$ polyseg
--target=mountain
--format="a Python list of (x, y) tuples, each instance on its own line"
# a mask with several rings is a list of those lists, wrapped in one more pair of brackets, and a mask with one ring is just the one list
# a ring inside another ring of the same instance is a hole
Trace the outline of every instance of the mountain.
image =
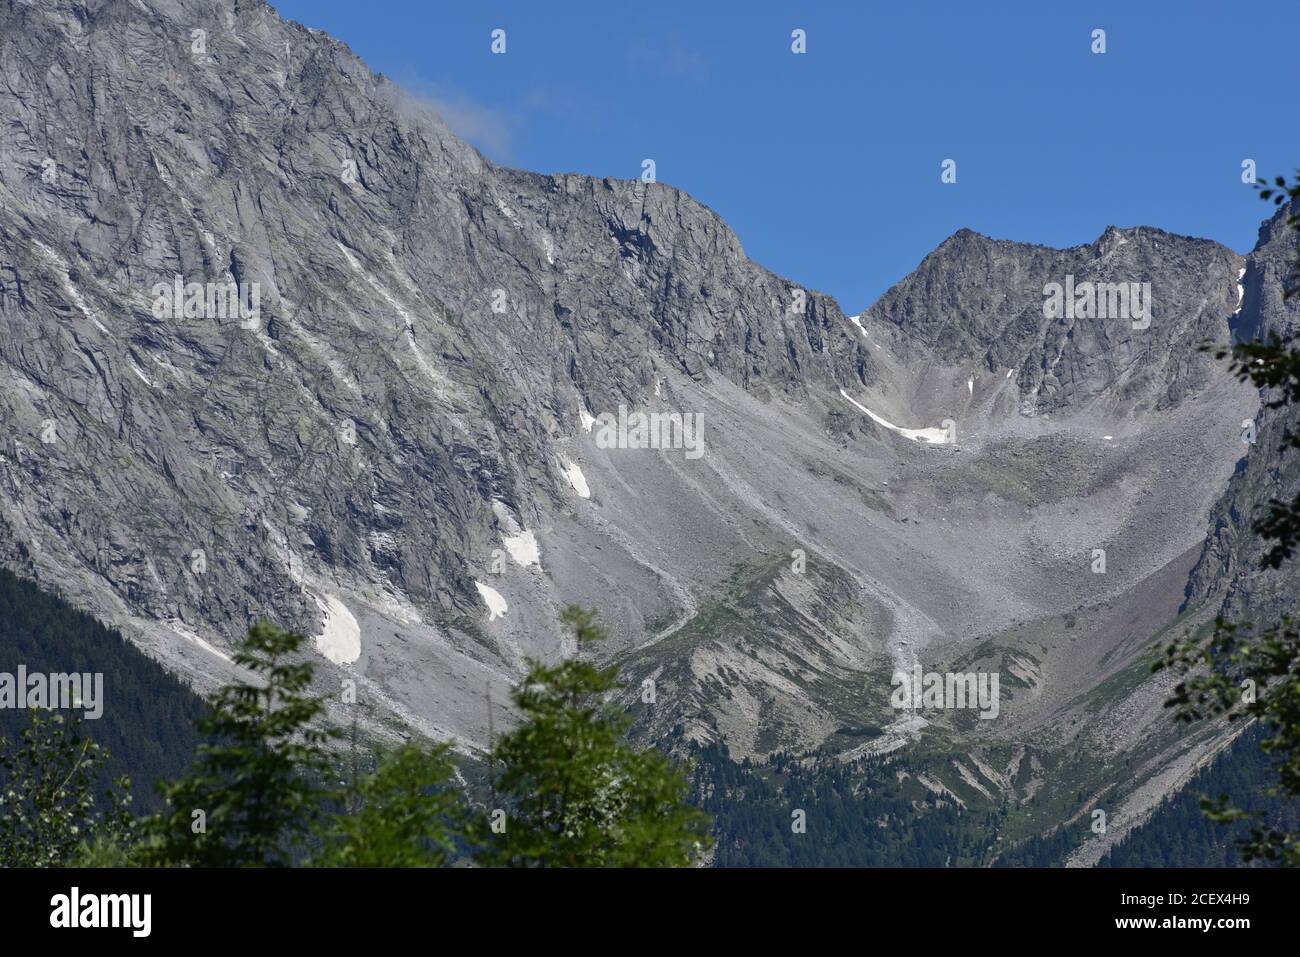
[[(1012, 806), (1007, 842), (1046, 833), (1104, 804), (1116, 836), (1139, 821), (1231, 737), (1220, 727), (1185, 736), (1160, 708), (1169, 683), (1147, 672), (1157, 638), (1211, 618), (1247, 562), (1241, 519), (1268, 484), (1270, 445), (1242, 446), (1241, 421), (1261, 415), (1259, 396), (1198, 347), (1276, 319), (1279, 277), (1268, 240), (1247, 260), (1219, 244), (1147, 228), (1109, 228), (1092, 244), (1059, 250), (957, 232), (868, 310), (848, 317), (833, 299), (755, 265), (720, 216), (668, 184), (507, 170), (465, 145), (428, 106), (368, 69), (342, 44), (250, 0), (43, 0), (0, 9), (0, 69), (8, 86), (0, 160), (0, 559), (112, 626), (204, 691), (230, 677), (229, 646), (263, 617), (316, 636), (322, 694), (356, 680), (364, 725), (382, 736), (417, 730), (482, 749), (529, 657), (553, 660), (574, 650), (556, 622), (565, 604), (596, 606), (613, 638), (597, 654), (625, 666), (637, 735), (677, 749), (725, 743), (731, 760), (810, 751), (846, 763), (886, 756), (945, 807)], [(892, 672), (995, 671), (1003, 678), (996, 721), (963, 710), (900, 714), (889, 702)], [(657, 413), (655, 449), (644, 430), (613, 427), (635, 413)], [(1107, 842), (1081, 847), (1077, 863), (1096, 861)]]
[[(1270, 500), (1294, 500), (1300, 493), (1300, 462), (1284, 448), (1286, 432), (1300, 430), (1300, 412), (1294, 407), (1275, 409), (1266, 406), (1251, 421), (1255, 428), (1254, 441), (1243, 446), (1244, 456), (1214, 511), (1205, 546), (1189, 584), (1188, 603), (1220, 601), (1220, 610), (1231, 618), (1273, 619), (1286, 612), (1294, 613), (1298, 579), (1294, 561), (1272, 570), (1261, 567), (1268, 546), (1250, 529), (1267, 514)], [(1243, 307), (1233, 320), (1234, 335), (1243, 340), (1293, 337), (1300, 329), (1300, 299), (1285, 300), (1282, 293), (1297, 255), (1296, 233), (1284, 222), (1293, 209), (1282, 209), (1260, 227), (1258, 243), (1246, 263)], [(1272, 401), (1276, 396), (1270, 392), (1264, 398)]]

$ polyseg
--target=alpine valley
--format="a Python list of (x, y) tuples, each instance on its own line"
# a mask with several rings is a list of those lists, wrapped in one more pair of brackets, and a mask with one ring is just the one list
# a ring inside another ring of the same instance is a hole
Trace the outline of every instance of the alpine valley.
[[(1293, 571), (1262, 572), (1252, 524), (1270, 497), (1300, 491), (1300, 466), (1279, 451), (1287, 421), (1201, 346), (1300, 327), (1300, 305), (1281, 296), (1294, 241), (1280, 215), (1264, 223), (1252, 254), (1152, 227), (1109, 228), (1092, 243), (1062, 250), (957, 231), (869, 309), (848, 316), (833, 299), (756, 265), (718, 215), (668, 184), (502, 168), (459, 139), (426, 104), (370, 70), (339, 41), (281, 18), (263, 0), (10, 0), (0, 17), (0, 563), (104, 623), (203, 694), (232, 677), (231, 646), (263, 618), (315, 637), (318, 691), (336, 703), (341, 682), (356, 681), (363, 731), (379, 741), (415, 733), (454, 741), (470, 762), (511, 719), (507, 694), (531, 657), (552, 662), (575, 652), (557, 617), (570, 603), (596, 608), (611, 637), (594, 656), (622, 667), (637, 739), (696, 759), (696, 798), (726, 820), (715, 863), (762, 863), (763, 834), (808, 810), (800, 863), (1095, 863), (1233, 741), (1237, 725), (1177, 726), (1164, 706), (1174, 680), (1150, 670), (1163, 644), (1226, 611), (1240, 618), (1277, 615), (1296, 593)], [(995, 707), (892, 707), (894, 674), (994, 675)], [(1061, 293), (1093, 289), (1092, 307)]]

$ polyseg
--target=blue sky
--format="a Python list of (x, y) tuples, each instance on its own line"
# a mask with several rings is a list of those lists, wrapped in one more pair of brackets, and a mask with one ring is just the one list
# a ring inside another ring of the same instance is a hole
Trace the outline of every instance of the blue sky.
[[(1241, 180), (1241, 162), (1250, 157), (1268, 177), (1300, 167), (1300, 122), (1295, 121), (1300, 5), (1155, 0), (1118, 2), (939, 3), (914, 0), (809, 3), (645, 2), (501, 3), (490, 0), (271, 0), (281, 14), (342, 39), (374, 69), (434, 101), (454, 128), (497, 162), (543, 172), (571, 171), (623, 178), (639, 177), (643, 158), (655, 159), (658, 181), (682, 188), (726, 218), (753, 259), (798, 283), (834, 295), (851, 314), (867, 306), (961, 226), (996, 237), (1063, 247), (1093, 241), (1107, 225), (1148, 225), (1218, 240), (1244, 253), (1253, 246), (1259, 221), (1270, 211)], [(791, 53), (791, 30), (806, 30), (807, 54)], [(506, 30), (506, 54), (491, 54), (491, 32)], [(1092, 30), (1106, 30), (1106, 53), (1092, 54)], [(957, 182), (941, 183), (943, 160), (956, 160)]]

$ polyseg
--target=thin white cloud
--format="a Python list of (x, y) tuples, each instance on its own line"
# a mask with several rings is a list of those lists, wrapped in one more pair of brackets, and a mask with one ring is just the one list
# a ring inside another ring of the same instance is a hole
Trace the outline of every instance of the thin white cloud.
[(637, 67), (649, 67), (667, 78), (680, 80), (703, 81), (707, 76), (706, 62), (703, 57), (685, 48), (676, 38), (668, 47), (653, 47), (642, 44), (634, 47), (627, 53), (628, 62)]
[(405, 74), (397, 81), (406, 93), (434, 112), (457, 136), (471, 143), (495, 160), (504, 160), (509, 158), (515, 133), (521, 121), (519, 116), (478, 101), (461, 92)]

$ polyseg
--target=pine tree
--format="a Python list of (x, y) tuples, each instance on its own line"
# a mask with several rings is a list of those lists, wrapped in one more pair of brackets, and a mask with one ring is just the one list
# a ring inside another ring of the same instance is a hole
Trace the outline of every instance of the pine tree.
[(412, 742), (379, 755), (376, 770), (359, 780), (355, 803), (332, 817), (324, 837), (324, 848), (314, 862), (323, 867), (445, 867), (457, 852), (457, 838), (464, 834), (468, 823), (462, 794), (451, 786), (455, 771), (449, 756), (450, 746), (442, 743), (427, 749)]
[(262, 622), (252, 628), (233, 660), (262, 679), (258, 683), (240, 682), (224, 687), (213, 699), (211, 713), (198, 721), (198, 729), (210, 743), (201, 744), (192, 770), (175, 782), (161, 787), (169, 809), (144, 823), (148, 840), (141, 852), (144, 864), (218, 867), (290, 865), (308, 836), (330, 791), (321, 783), (332, 773), (324, 743), (337, 732), (314, 728), (324, 704), (306, 694), (313, 672), (311, 663), (294, 661), (305, 638)]
[[(577, 657), (550, 668), (532, 661), (524, 682), (511, 694), (524, 722), (497, 742), (491, 754), (492, 766), (500, 772), (495, 782), (496, 793), (505, 798), (504, 818), (497, 812), (479, 830), (482, 846), (476, 859), (487, 865), (564, 867), (625, 866), (686, 866), (695, 861), (709, 841), (706, 815), (686, 803), (687, 781), (679, 768), (657, 750), (636, 751), (624, 737), (630, 721), (610, 704), (609, 697), (620, 687), (617, 667), (598, 668)], [(576, 633), (579, 651), (604, 637), (591, 612), (570, 606), (560, 619)]]

